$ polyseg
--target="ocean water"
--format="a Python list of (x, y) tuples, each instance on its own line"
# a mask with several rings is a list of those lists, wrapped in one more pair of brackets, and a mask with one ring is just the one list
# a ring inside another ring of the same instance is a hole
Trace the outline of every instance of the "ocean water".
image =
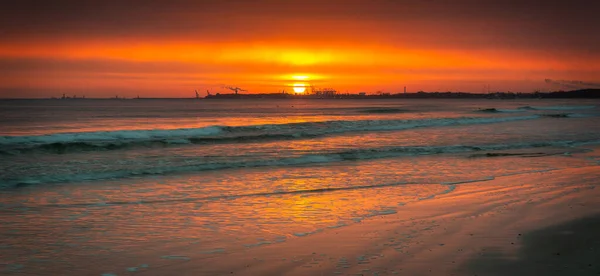
[(596, 100), (447, 100), (434, 99), (352, 100), (10, 100), (0, 101), (0, 221), (0, 271), (8, 273), (80, 274), (92, 268), (125, 272), (131, 267), (160, 265), (166, 259), (199, 259), (282, 242), (363, 222), (371, 217), (392, 214), (405, 205), (453, 192), (460, 183), (489, 180), (500, 176), (545, 171), (596, 164), (599, 160), (581, 157), (588, 146), (600, 143), (600, 102)]

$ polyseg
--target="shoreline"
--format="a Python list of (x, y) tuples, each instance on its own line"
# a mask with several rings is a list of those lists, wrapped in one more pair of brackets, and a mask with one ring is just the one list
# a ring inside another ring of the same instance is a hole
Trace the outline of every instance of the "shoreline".
[(296, 93), (250, 93), (246, 94), (226, 93), (209, 94), (205, 97), (184, 97), (180, 98), (158, 97), (126, 97), (90, 98), (83, 96), (75, 97), (25, 98), (0, 98), (0, 100), (59, 100), (63, 101), (84, 100), (274, 100), (306, 99), (315, 100), (338, 100), (342, 99), (357, 100), (369, 100), (382, 99), (386, 100), (403, 99), (485, 99), (512, 100), (551, 99), (596, 99), (600, 98), (600, 89), (594, 88), (565, 91), (533, 92), (519, 92), (501, 91), (484, 93), (439, 91), (424, 92), (424, 91), (406, 93), (360, 94), (341, 93), (322, 95), (318, 94)]
[[(169, 227), (160, 223), (138, 232), (140, 237), (114, 236), (113, 240), (124, 239), (121, 245), (106, 244), (94, 251), (86, 248), (62, 253), (70, 256), (65, 263), (54, 262), (50, 259), (26, 257), (32, 261), (24, 265), (5, 263), (3, 271), (10, 275), (30, 274), (43, 275), (101, 275), (106, 276), (139, 275), (476, 275), (532, 275), (536, 271), (545, 271), (546, 275), (554, 275), (548, 267), (554, 267), (557, 272), (565, 266), (577, 268), (577, 275), (596, 275), (600, 267), (589, 261), (600, 256), (595, 249), (586, 249), (585, 245), (594, 242), (600, 214), (600, 189), (596, 187), (600, 178), (600, 148), (596, 144), (566, 160), (588, 160), (583, 164), (570, 162), (567, 168), (558, 168), (483, 178), (473, 181), (449, 182), (436, 182), (444, 191), (413, 201), (403, 201), (391, 212), (385, 211), (362, 217), (354, 223), (337, 225), (310, 232), (286, 232), (277, 227), (269, 229), (276, 236), (286, 236), (275, 240), (261, 239), (232, 248), (222, 245), (238, 242), (247, 235), (252, 237), (252, 222), (237, 235), (222, 236), (218, 242), (193, 240), (172, 242), (153, 238), (150, 233), (153, 227)], [(69, 220), (83, 216), (84, 221), (105, 220), (100, 216), (92, 216), (85, 212), (62, 218)], [(169, 230), (175, 238), (180, 230), (200, 233), (193, 223)], [(386, 204), (384, 197), (375, 197), (373, 201), (353, 201), (373, 205)], [(321, 194), (333, 202), (344, 198), (335, 192)], [(561, 240), (556, 246), (545, 247), (546, 239)], [(127, 209), (121, 210), (115, 205), (114, 214), (128, 216)], [(50, 208), (41, 210), (50, 215), (61, 208)], [(67, 234), (76, 236), (80, 229), (74, 228)], [(119, 228), (111, 228), (110, 233), (119, 233)], [(80, 221), (84, 230), (90, 224)], [(565, 261), (556, 258), (561, 251)], [(44, 232), (42, 227), (33, 231)], [(578, 244), (570, 249), (569, 244)], [(534, 166), (526, 162), (521, 165)]]
[[(591, 166), (522, 175), (499, 177), (490, 181), (459, 184), (453, 192), (437, 196), (433, 199), (405, 205), (395, 214), (369, 218), (355, 225), (332, 229), (280, 243), (256, 247), (237, 252), (212, 254), (201, 259), (188, 258), (163, 262), (164, 267), (151, 267), (143, 270), (143, 275), (352, 275), (407, 275), (474, 275), (473, 270), (485, 273), (500, 273), (497, 267), (504, 267), (507, 272), (514, 267), (507, 266), (511, 260), (517, 263), (521, 260), (518, 254), (520, 248), (526, 248), (528, 244), (522, 244), (522, 237), (540, 236), (533, 231), (590, 216), (588, 221), (595, 222), (600, 214), (600, 203), (593, 200), (600, 197), (600, 190), (595, 187), (600, 171), (597, 166)], [(176, 256), (193, 256), (198, 252), (178, 252)], [(600, 269), (597, 264), (587, 267), (591, 274)], [(529, 265), (529, 269), (538, 269), (534, 263)], [(556, 257), (548, 253), (549, 258)]]

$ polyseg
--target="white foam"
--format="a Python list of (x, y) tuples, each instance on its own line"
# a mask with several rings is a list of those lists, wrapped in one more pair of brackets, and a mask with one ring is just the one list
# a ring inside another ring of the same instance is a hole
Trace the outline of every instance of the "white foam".
[[(244, 168), (274, 167), (329, 163), (333, 162), (376, 159), (409, 156), (443, 154), (460, 153), (478, 151), (487, 151), (543, 147), (580, 145), (585, 142), (563, 141), (552, 142), (501, 144), (474, 146), (453, 145), (445, 146), (405, 146), (357, 149), (321, 154), (310, 154), (293, 157), (274, 159), (261, 159), (249, 161), (230, 160), (229, 162), (207, 162), (201, 159), (195, 164), (175, 164), (156, 167), (148, 167), (125, 170), (118, 167), (112, 170), (100, 171), (92, 171), (84, 173), (64, 174), (29, 175), (18, 178), (0, 179), (0, 187), (6, 187), (10, 188), (15, 186), (48, 183), (58, 183), (88, 181), (111, 179), (116, 179), (140, 176), (160, 175), (223, 169)], [(459, 184), (464, 181), (459, 181), (458, 183), (450, 182), (441, 184)], [(592, 143), (595, 141), (587, 141), (584, 143)]]
[(173, 144), (185, 144), (190, 143), (189, 138), (200, 138), (204, 136), (213, 136), (225, 133), (236, 133), (234, 137), (249, 138), (257, 137), (256, 131), (267, 132), (262, 135), (277, 137), (282, 134), (297, 137), (333, 134), (351, 132), (382, 131), (389, 131), (428, 127), (496, 123), (536, 119), (540, 116), (533, 115), (531, 116), (507, 117), (483, 117), (440, 118), (408, 120), (370, 120), (348, 121), (333, 121), (285, 124), (275, 124), (232, 127), (213, 126), (197, 128), (173, 129), (138, 130), (129, 130), (94, 132), (61, 133), (33, 136), (0, 136), (0, 146), (30, 146), (59, 143), (67, 144), (72, 143), (89, 143), (96, 144), (141, 142), (158, 140)]
[(35, 136), (0, 136), (0, 145), (29, 144), (75, 143), (76, 142), (112, 142), (124, 140), (140, 140), (171, 139), (170, 141), (174, 143), (182, 143), (181, 138), (188, 137), (198, 137), (212, 135), (216, 135), (222, 132), (222, 127), (216, 126), (197, 128), (173, 129), (137, 130), (106, 131), (96, 132), (60, 133)]

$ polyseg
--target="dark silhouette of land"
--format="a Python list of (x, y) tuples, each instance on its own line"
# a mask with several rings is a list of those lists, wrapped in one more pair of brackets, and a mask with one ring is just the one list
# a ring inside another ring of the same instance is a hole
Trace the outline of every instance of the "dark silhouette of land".
[(220, 93), (207, 95), (204, 99), (269, 99), (306, 98), (329, 99), (395, 99), (399, 98), (406, 99), (418, 99), (439, 98), (450, 99), (448, 98), (464, 99), (468, 98), (479, 99), (520, 99), (543, 98), (600, 98), (600, 89), (582, 89), (580, 90), (548, 92), (544, 93), (540, 92), (529, 93), (499, 92), (482, 94), (478, 93), (456, 92), (428, 92), (406, 93), (398, 93), (396, 94), (386, 93), (370, 95), (364, 94), (345, 94), (337, 93), (326, 95), (304, 94), (274, 93), (244, 94), (235, 94), (231, 93), (221, 94)]
[[(141, 97), (127, 98), (119, 96), (108, 98), (93, 98), (82, 96), (68, 97), (64, 95), (58, 98), (56, 97), (49, 98), (55, 100), (87, 100), (94, 99), (117, 100), (156, 100), (161, 99), (180, 100), (229, 99), (433, 99), (437, 98), (440, 99), (557, 99), (580, 98), (588, 98), (593, 99), (600, 98), (600, 89), (594, 88), (592, 89), (583, 89), (567, 91), (541, 92), (526, 93), (518, 92), (469, 93), (467, 92), (425, 92), (421, 91), (414, 93), (389, 93), (367, 94), (363, 92), (358, 94), (342, 93), (333, 90), (328, 93), (287, 93), (283, 92), (277, 93), (257, 93), (253, 94), (231, 93), (219, 93), (213, 94), (209, 93), (204, 97), (200, 97), (197, 91), (194, 97), (187, 98), (149, 97)], [(237, 88), (238, 91), (247, 91), (242, 89)]]

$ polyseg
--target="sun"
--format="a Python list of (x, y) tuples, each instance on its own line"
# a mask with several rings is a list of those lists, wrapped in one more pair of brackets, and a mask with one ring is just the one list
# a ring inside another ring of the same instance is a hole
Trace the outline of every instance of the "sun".
[(296, 93), (304, 93), (306, 90), (306, 85), (303, 83), (297, 83), (293, 84), (293, 91)]
[(304, 81), (308, 79), (308, 76), (304, 75), (295, 75), (291, 77), (295, 80), (297, 80)]

